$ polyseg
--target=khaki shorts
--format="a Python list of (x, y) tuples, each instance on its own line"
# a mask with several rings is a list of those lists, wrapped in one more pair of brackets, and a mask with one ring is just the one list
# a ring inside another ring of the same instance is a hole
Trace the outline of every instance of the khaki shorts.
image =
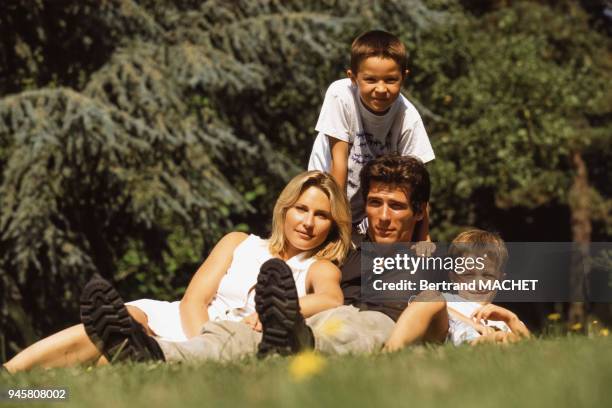
[[(305, 320), (312, 329), (315, 339), (315, 349), (323, 353), (340, 354), (373, 353), (380, 350), (389, 336), (394, 326), (393, 320), (383, 313), (374, 311), (362, 311), (352, 306), (343, 306), (321, 312)], [(186, 361), (191, 361), (195, 362), (209, 360), (222, 361), (233, 360), (256, 354), (258, 345), (261, 340), (262, 334), (253, 330), (245, 323), (230, 321), (207, 322), (203, 327), (201, 334), (184, 342), (174, 342), (157, 339), (167, 362)]]

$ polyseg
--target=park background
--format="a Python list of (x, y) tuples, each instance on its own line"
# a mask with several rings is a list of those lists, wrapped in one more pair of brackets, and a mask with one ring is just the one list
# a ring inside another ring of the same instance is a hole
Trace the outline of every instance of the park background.
[(235, 229), (266, 236), (274, 200), (287, 180), (305, 168), (315, 134), (314, 127), (326, 88), (333, 80), (344, 77), (353, 37), (375, 27), (396, 33), (408, 47), (410, 73), (403, 91), (421, 113), (437, 157), (429, 166), (433, 182), (431, 228), (433, 240), (447, 241), (464, 228), (473, 226), (495, 230), (507, 241), (610, 241), (612, 230), (612, 9), (609, 1), (398, 0), (380, 1), (253, 1), (9, 0), (0, 2), (0, 358), (4, 359), (38, 338), (78, 321), (78, 297), (82, 286), (95, 271), (116, 283), (125, 298), (179, 299), (195, 269), (222, 234)]

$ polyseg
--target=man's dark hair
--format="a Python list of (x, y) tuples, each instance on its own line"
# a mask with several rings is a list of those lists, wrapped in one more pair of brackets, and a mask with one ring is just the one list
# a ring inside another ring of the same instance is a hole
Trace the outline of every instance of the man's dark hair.
[(364, 202), (367, 202), (367, 196), (372, 182), (379, 182), (392, 187), (398, 187), (403, 190), (407, 197), (410, 197), (410, 202), (413, 210), (417, 215), (421, 212), (423, 204), (429, 202), (430, 190), (430, 180), (428, 171), (422, 161), (415, 157), (410, 156), (388, 155), (384, 155), (367, 163), (362, 169), (360, 175), (361, 186)]

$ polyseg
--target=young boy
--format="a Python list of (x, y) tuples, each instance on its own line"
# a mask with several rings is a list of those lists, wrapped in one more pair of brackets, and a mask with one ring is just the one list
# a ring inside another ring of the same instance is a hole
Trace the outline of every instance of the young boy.
[[(459, 290), (456, 294), (431, 292), (423, 293), (404, 310), (385, 345), (385, 350), (394, 351), (417, 342), (440, 342), (449, 341), (456, 345), (468, 342), (472, 344), (487, 342), (505, 343), (517, 341), (523, 337), (529, 337), (529, 331), (513, 312), (489, 303), (496, 292), (477, 290)], [(503, 240), (496, 234), (481, 230), (471, 230), (460, 234), (454, 239), (449, 250), (449, 255), (455, 257), (484, 257), (483, 268), (476, 267), (450, 273), (451, 282), (477, 282), (498, 279), (503, 276), (503, 270), (508, 254)]]
[[(359, 183), (360, 170), (368, 161), (387, 153), (415, 156), (424, 162), (432, 161), (435, 156), (420, 116), (415, 107), (399, 92), (408, 73), (406, 49), (398, 38), (384, 31), (369, 31), (359, 36), (352, 44), (350, 68), (347, 73), (348, 78), (333, 82), (327, 90), (316, 127), (318, 135), (315, 141), (308, 166), (309, 170), (319, 170), (331, 173), (339, 184), (346, 189), (351, 205), (353, 223), (358, 224), (365, 218), (364, 205)], [(420, 230), (418, 240), (425, 240), (429, 228), (425, 225)]]

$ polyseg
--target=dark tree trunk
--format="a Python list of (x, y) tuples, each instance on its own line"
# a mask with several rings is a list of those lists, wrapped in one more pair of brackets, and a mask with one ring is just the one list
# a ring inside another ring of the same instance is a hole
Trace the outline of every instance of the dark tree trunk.
[(572, 254), (570, 278), (570, 288), (573, 301), (570, 305), (568, 313), (568, 324), (573, 325), (579, 323), (585, 328), (586, 319), (585, 302), (575, 300), (584, 299), (586, 279), (589, 273), (589, 245), (591, 241), (591, 234), (592, 228), (591, 224), (590, 191), (587, 168), (580, 152), (575, 150), (572, 154), (572, 162), (575, 172), (573, 183), (569, 192), (569, 204), (571, 216), (572, 239), (575, 244), (575, 249)]

